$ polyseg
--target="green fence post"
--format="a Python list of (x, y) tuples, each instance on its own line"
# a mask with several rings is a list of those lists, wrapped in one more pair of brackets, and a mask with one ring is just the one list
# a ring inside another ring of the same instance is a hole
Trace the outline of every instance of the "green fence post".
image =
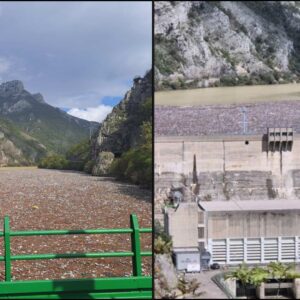
[(135, 254), (132, 258), (133, 272), (133, 276), (142, 276), (142, 266), (141, 249), (140, 236), (138, 220), (136, 215), (132, 214), (130, 217), (130, 222), (131, 228), (133, 231), (131, 235), (131, 239), (132, 251)]
[(4, 235), (5, 253), (5, 281), (11, 281), (11, 258), (10, 239), (10, 234), (9, 217), (7, 216), (5, 216), (4, 221)]

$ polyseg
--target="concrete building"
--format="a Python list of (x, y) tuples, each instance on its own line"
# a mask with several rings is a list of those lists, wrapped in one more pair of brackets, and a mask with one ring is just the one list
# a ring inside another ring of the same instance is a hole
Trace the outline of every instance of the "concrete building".
[(252, 264), (259, 263), (267, 263), (271, 261), (294, 262), (300, 262), (300, 200), (262, 200), (236, 201), (202, 201), (190, 203), (181, 203), (177, 209), (168, 208), (165, 215), (168, 234), (172, 236), (175, 253), (184, 248), (186, 254), (193, 249), (198, 248), (199, 259), (202, 249), (207, 249), (211, 254), (211, 263), (228, 264), (228, 265), (237, 264), (244, 262)]

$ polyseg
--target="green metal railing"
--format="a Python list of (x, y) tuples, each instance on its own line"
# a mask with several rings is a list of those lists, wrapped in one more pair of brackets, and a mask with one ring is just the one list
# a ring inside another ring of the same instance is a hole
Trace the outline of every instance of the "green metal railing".
[[(4, 237), (4, 256), (0, 256), (0, 261), (4, 261), (5, 265), (5, 281), (0, 282), (0, 299), (16, 298), (25, 299), (74, 299), (129, 298), (152, 298), (152, 276), (142, 276), (142, 257), (148, 256), (152, 256), (152, 251), (141, 251), (140, 233), (152, 233), (152, 228), (139, 228), (138, 220), (136, 215), (130, 215), (130, 228), (124, 229), (101, 229), (79, 230), (52, 230), (30, 231), (10, 231), (9, 217), (4, 217), (4, 229), (0, 233), (0, 237)], [(31, 260), (73, 258), (106, 258), (108, 257), (132, 257), (132, 271), (133, 275), (130, 277), (86, 279), (50, 280), (22, 281), (12, 281), (12, 273), (11, 269), (12, 261), (23, 260)], [(81, 234), (131, 234), (131, 251), (121, 252), (104, 252), (82, 253), (52, 254), (37, 254), (15, 255), (11, 255), (11, 237), (21, 236), (66, 235), (79, 235)]]

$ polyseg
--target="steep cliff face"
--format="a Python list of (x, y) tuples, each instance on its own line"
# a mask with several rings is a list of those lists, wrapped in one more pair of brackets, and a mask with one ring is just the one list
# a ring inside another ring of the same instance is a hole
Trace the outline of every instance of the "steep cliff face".
[(299, 80), (300, 70), (300, 4), (296, 1), (160, 1), (155, 1), (155, 79), (156, 89), (199, 87), (226, 85), (272, 83), (295, 81)]
[(100, 126), (100, 128), (94, 139), (93, 147), (93, 156), (96, 161), (92, 171), (93, 175), (105, 175), (109, 172), (109, 168), (112, 162), (115, 157), (120, 157), (122, 153), (135, 146), (138, 142), (140, 134), (140, 126), (144, 120), (144, 108), (143, 104), (152, 96), (152, 72), (149, 70), (143, 78), (139, 77), (135, 78), (131, 89), (125, 94), (124, 98), (111, 112)]

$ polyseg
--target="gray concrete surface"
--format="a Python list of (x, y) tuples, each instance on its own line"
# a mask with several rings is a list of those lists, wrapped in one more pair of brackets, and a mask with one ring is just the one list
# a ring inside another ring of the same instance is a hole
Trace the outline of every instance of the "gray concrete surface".
[(210, 271), (206, 271), (199, 273), (190, 274), (186, 274), (186, 279), (191, 279), (196, 278), (199, 283), (200, 281), (200, 286), (199, 290), (204, 292), (199, 296), (196, 298), (201, 299), (227, 299), (227, 298), (226, 294), (210, 279), (215, 275), (221, 273), (221, 271), (219, 270), (208, 270)]

